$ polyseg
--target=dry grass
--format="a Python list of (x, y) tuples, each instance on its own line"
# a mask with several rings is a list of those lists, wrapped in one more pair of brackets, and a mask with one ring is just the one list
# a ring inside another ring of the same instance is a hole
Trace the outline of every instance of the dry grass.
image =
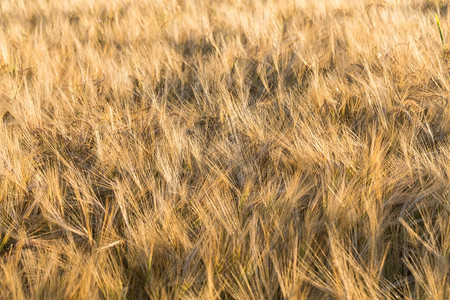
[(258, 1), (242, 0), (114, 1), (1, 0), (0, 11), (0, 299), (109, 299), (126, 298), (277, 299), (448, 299), (450, 294), (450, 161), (449, 54), (442, 47), (434, 16), (437, 12), (447, 46), (450, 34), (449, 5), (444, 1), (372, 0)]

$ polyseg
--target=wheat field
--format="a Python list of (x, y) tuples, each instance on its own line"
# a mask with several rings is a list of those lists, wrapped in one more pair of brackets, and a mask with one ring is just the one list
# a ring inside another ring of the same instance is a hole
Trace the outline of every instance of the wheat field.
[[(166, 0), (1, 0), (0, 13), (0, 299), (450, 299), (450, 38), (449, 2), (429, 0)], [(443, 37), (441, 41), (435, 16), (439, 18)]]

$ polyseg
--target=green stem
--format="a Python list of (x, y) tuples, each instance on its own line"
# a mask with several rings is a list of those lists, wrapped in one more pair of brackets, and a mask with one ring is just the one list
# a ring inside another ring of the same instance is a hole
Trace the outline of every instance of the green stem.
[(444, 44), (445, 46), (444, 39), (442, 31), (440, 24), (439, 18), (438, 17), (436, 13), (435, 16), (438, 28), (440, 34), (441, 42), (444, 47)]

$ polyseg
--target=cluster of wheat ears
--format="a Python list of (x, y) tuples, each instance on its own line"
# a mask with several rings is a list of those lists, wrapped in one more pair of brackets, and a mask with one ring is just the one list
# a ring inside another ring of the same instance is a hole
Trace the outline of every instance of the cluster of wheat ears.
[(0, 299), (264, 299), (450, 299), (450, 104), (449, 5), (447, 1), (403, 0), (77, 0), (1, 0), (0, 5)]

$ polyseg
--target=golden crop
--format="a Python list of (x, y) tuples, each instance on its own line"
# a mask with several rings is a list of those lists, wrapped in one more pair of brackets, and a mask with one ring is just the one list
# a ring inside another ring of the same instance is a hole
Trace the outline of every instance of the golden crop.
[(450, 298), (450, 103), (450, 57), (447, 49), (450, 26), (448, 1), (412, 0), (139, 0), (1, 0), (0, 7), (0, 299), (444, 299)]

